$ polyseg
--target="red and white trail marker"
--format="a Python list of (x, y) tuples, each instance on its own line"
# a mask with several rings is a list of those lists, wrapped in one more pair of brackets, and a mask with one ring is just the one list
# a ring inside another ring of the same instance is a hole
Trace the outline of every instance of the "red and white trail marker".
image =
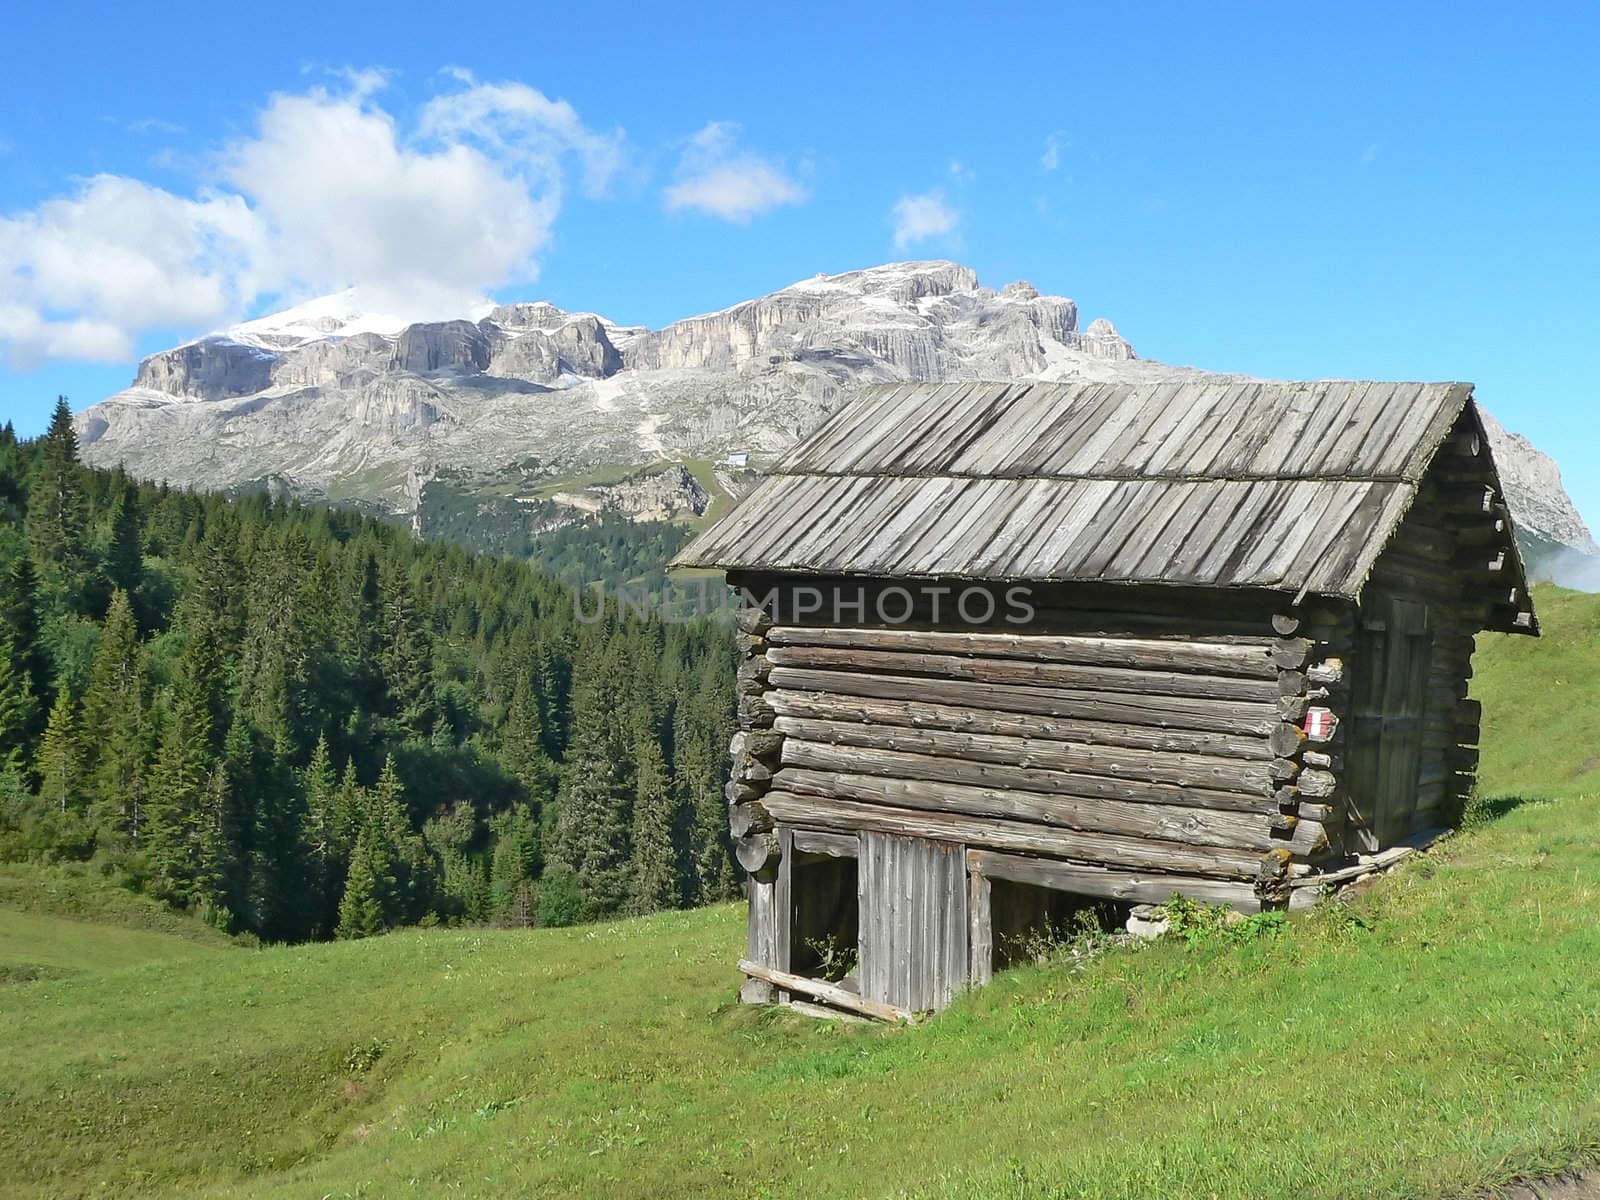
[(1312, 707), (1307, 710), (1304, 722), (1304, 729), (1308, 740), (1321, 742), (1331, 740), (1338, 725), (1338, 718), (1330, 709), (1319, 707)]

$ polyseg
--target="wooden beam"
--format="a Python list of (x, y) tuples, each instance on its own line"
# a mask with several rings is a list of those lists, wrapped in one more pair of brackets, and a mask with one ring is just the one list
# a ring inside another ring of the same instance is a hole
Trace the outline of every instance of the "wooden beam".
[(1160, 694), (1116, 695), (1098, 691), (882, 674), (775, 666), (770, 680), (773, 688), (943, 704), (1166, 728), (1266, 736), (1279, 719), (1273, 702), (1216, 701)]
[(969, 849), (966, 860), (974, 878), (1009, 880), (1085, 896), (1141, 903), (1166, 903), (1175, 893), (1206, 902), (1225, 904), (1251, 913), (1261, 909), (1251, 884), (1191, 876), (1120, 871), (1090, 864), (1028, 857), (985, 850)]
[[(1134, 748), (1087, 745), (1073, 741), (826, 721), (780, 716), (775, 725), (787, 738), (781, 762), (792, 763), (799, 748), (810, 745), (844, 746), (874, 751), (933, 756), (1010, 769), (1069, 772), (1103, 776), (1132, 783), (1161, 783), (1254, 795), (1270, 794), (1265, 764), (1258, 759), (1241, 761), (1223, 756), (1163, 752)], [(1049, 790), (1049, 779), (1043, 776), (1045, 790)], [(1288, 752), (1299, 748), (1296, 740)]]
[(844, 834), (812, 829), (794, 828), (793, 833), (793, 846), (797, 853), (813, 854), (836, 858), (857, 858), (859, 854), (859, 837), (854, 834)]
[[(985, 848), (1182, 874), (1205, 875), (1222, 878), (1254, 878), (1261, 856), (1255, 851), (1102, 833), (1089, 833), (1022, 822), (932, 810), (920, 810), (789, 792), (771, 792), (766, 804), (780, 822), (843, 832), (862, 830)], [(1301, 862), (1292, 869), (1309, 870)]]
[(1035, 684), (1139, 695), (1160, 694), (1192, 698), (1271, 702), (1278, 694), (1272, 680), (1102, 666), (863, 649), (797, 645), (775, 647), (767, 654), (773, 666), (875, 672), (1003, 684)]
[(1020, 633), (1015, 634), (887, 629), (784, 626), (773, 628), (769, 640), (776, 647), (809, 646), (888, 651), (904, 653), (1023, 659), (1028, 661), (1271, 679), (1272, 665), (1269, 647), (1169, 640)]
[(774, 969), (747, 959), (741, 959), (737, 967), (746, 975), (785, 991), (801, 993), (843, 1009), (889, 1023), (914, 1023), (917, 1018), (914, 1014), (887, 1004), (867, 999), (834, 984)]

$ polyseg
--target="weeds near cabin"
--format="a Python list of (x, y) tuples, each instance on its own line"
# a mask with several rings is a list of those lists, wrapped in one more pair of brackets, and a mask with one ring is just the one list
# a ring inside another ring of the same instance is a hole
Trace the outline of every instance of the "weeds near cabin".
[(1226, 906), (1203, 903), (1176, 895), (1162, 907), (1168, 921), (1168, 933), (1192, 947), (1219, 943), (1236, 944), (1273, 939), (1288, 931), (1288, 915), (1281, 911), (1270, 911), (1246, 916)]
[(1010, 965), (1065, 966), (1076, 970), (1119, 940), (1097, 905), (1077, 909), (1068, 919), (1050, 922), (1001, 939), (1002, 956)]
[(842, 981), (857, 968), (859, 954), (857, 942), (833, 935), (806, 940), (806, 946), (817, 958), (819, 964), (815, 974), (829, 982), (837, 983)]

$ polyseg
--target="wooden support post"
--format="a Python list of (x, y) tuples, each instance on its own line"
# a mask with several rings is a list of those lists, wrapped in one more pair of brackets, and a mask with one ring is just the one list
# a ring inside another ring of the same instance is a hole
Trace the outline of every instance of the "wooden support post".
[(983, 986), (992, 980), (993, 963), (992, 886), (988, 876), (977, 870), (971, 870), (969, 874), (969, 960), (968, 983), (971, 987)]

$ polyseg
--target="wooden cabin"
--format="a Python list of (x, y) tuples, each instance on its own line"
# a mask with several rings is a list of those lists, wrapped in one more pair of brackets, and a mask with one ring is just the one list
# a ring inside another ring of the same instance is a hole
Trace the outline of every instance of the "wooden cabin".
[[(1539, 631), (1508, 512), (1469, 384), (1201, 382), (916, 384), (871, 388), (795, 448), (742, 504), (685, 548), (675, 565), (722, 569), (746, 598), (729, 827), (750, 880), (746, 998), (809, 996), (887, 1012), (935, 1009), (1006, 962), (1024, 931), (1090, 907), (1110, 912), (1183, 895), (1248, 911), (1297, 906), (1455, 822), (1475, 779), (1480, 709), (1467, 696), (1476, 633)], [(854, 949), (858, 964), (843, 982), (825, 980)]]

